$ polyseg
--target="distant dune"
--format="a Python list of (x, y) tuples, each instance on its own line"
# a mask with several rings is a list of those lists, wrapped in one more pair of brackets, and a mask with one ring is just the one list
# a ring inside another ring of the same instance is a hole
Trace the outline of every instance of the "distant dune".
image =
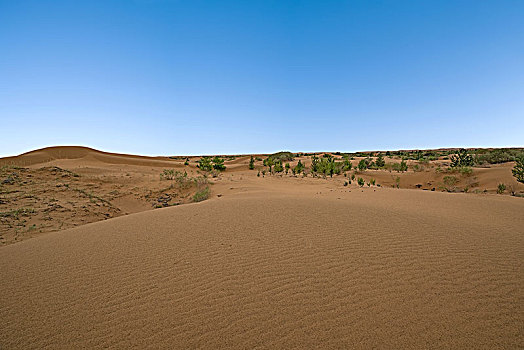
[[(524, 347), (524, 272), (524, 199), (507, 195), (481, 194), (431, 191), (429, 187), (438, 187), (443, 175), (434, 170), (446, 160), (428, 164), (424, 171), (397, 174), (381, 170), (368, 170), (356, 174), (367, 179), (376, 178), (378, 184), (360, 187), (343, 175), (325, 178), (284, 175), (261, 175), (262, 161), (256, 161), (256, 170), (248, 170), (249, 156), (233, 157), (225, 162), (228, 170), (208, 179), (212, 196), (202, 203), (192, 203), (192, 192), (177, 190), (175, 181), (160, 178), (163, 168), (185, 171), (190, 178), (198, 176), (195, 156), (184, 166), (184, 158), (144, 157), (106, 153), (82, 147), (54, 147), (0, 160), (26, 168), (6, 167), (0, 200), (0, 235), (11, 239), (0, 250), (0, 321), (0, 349), (82, 348), (120, 348), (289, 349), (424, 349), (428, 348), (515, 349)], [(457, 174), (458, 186), (478, 180), (480, 190), (485, 184), (511, 180), (510, 163), (475, 169), (468, 176)], [(391, 176), (400, 176), (403, 189), (396, 189)], [(167, 207), (150, 211), (160, 203)], [(309, 165), (309, 157), (299, 158)]]
[(173, 164), (168, 157), (152, 157), (124, 154), (110, 153), (101, 151), (86, 147), (76, 146), (59, 146), (55, 147), (49, 147), (29, 152), (16, 156), (0, 158), (0, 165), (35, 166), (33, 165), (48, 163), (57, 160), (86, 160), (97, 161), (110, 164), (120, 164), (150, 166), (169, 166)]

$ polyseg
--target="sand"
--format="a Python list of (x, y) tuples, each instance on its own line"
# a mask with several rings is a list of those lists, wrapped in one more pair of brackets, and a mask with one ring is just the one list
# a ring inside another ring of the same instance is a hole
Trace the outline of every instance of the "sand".
[[(265, 348), (314, 348), (411, 349), (434, 348), (514, 349), (524, 347), (524, 199), (504, 195), (482, 195), (371, 187), (341, 186), (342, 178), (332, 180), (282, 177), (257, 177), (245, 169), (244, 158), (237, 166), (214, 180), (212, 198), (203, 202), (145, 211), (41, 235), (0, 248), (0, 285), (2, 292), (0, 307), (0, 348), (10, 349), (73, 348)], [(79, 160), (55, 160), (66, 163)]]

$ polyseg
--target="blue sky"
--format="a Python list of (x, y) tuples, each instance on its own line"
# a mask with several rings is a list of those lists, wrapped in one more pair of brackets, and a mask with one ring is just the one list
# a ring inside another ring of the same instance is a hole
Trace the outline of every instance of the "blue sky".
[(423, 1), (372, 1), (248, 1), (158, 0), (50, 1), (0, 0), (0, 157), (52, 145), (84, 145), (107, 151), (152, 155), (261, 153), (281, 150), (304, 151), (343, 151), (451, 147), (524, 146), (524, 1)]

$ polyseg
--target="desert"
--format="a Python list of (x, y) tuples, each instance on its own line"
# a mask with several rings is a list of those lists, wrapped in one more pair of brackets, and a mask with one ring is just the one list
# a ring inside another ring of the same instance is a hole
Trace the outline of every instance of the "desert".
[[(471, 167), (461, 172), (450, 167), (451, 158), (461, 150), (434, 151), (436, 160), (403, 160), (403, 156), (378, 152), (347, 154), (321, 153), (308, 155), (282, 152), (271, 155), (216, 156), (224, 170), (202, 170), (216, 157), (146, 157), (110, 154), (82, 147), (52, 147), (0, 160), (2, 165), (0, 275), (3, 293), (0, 314), (4, 324), (0, 333), (0, 344), (6, 348), (341, 348), (519, 348), (522, 344), (523, 257), (524, 185), (511, 175), (515, 161)], [(332, 174), (312, 171), (313, 163), (331, 160), (341, 168), (351, 162), (351, 169)], [(382, 168), (359, 169), (360, 160), (376, 162), (380, 153), (386, 161)], [(388, 164), (406, 162), (407, 171), (390, 170)], [(451, 189), (442, 179), (451, 175), (458, 177)], [(521, 150), (494, 150), (508, 156)], [(299, 160), (304, 169), (298, 173), (296, 168)], [(503, 193), (497, 186), (507, 184)], [(419, 150), (405, 153), (418, 156)]]
[(250, 1), (228, 0), (0, 0), (0, 350), (37, 349), (268, 349), (325, 350), (524, 349), (524, 0), (398, 0)]

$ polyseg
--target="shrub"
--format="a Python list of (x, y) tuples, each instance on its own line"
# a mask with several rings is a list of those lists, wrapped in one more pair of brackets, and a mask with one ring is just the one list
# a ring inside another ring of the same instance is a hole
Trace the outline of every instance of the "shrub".
[(507, 162), (514, 161), (523, 156), (524, 156), (523, 149), (491, 149), (485, 150), (476, 150), (476, 154), (474, 160), (475, 163), (479, 165), (488, 164), (494, 164), (503, 163)]
[(355, 180), (355, 174), (353, 174), (352, 173), (351, 180)]
[(370, 184), (374, 186), (376, 182), (375, 179), (370, 179)]
[(443, 181), (444, 185), (444, 189), (449, 192), (453, 192), (455, 191), (455, 187), (453, 187), (457, 184), (458, 180), (455, 176), (444, 176)]
[(292, 157), (294, 156), (293, 153), (286, 151), (282, 151), (270, 155), (267, 157), (273, 159), (274, 162), (279, 161), (283, 162), (287, 161), (291, 161), (295, 158)]
[(205, 171), (210, 171), (213, 169), (213, 165), (210, 157), (202, 157), (198, 162), (198, 163), (197, 167), (202, 170)]
[(249, 164), (249, 168), (250, 170), (254, 170), (254, 160), (253, 156), (251, 156)]
[(287, 163), (285, 165), (285, 171), (286, 175), (287, 175), (290, 169), (290, 165), (291, 164)]
[(517, 180), (518, 182), (523, 183), (524, 183), (524, 155), (523, 155), (516, 159), (516, 164), (512, 170), (513, 177), (514, 176)]
[(375, 163), (378, 168), (383, 168), (385, 166), (385, 162), (384, 158), (382, 154), (379, 154), (377, 160), (376, 159)]
[(282, 172), (284, 169), (282, 165), (282, 162), (281, 161), (277, 161), (274, 166), (274, 171), (278, 173)]
[(466, 167), (473, 166), (474, 163), (473, 158), (468, 152), (466, 149), (460, 149), (456, 154), (452, 155), (451, 156), (451, 167)]
[(196, 192), (193, 197), (193, 201), (196, 202), (200, 202), (205, 200), (209, 198), (210, 192), (210, 191), (209, 187), (205, 187), (205, 188)]
[(189, 164), (189, 158), (186, 158), (185, 162), (184, 163), (185, 166), (188, 166)]
[(305, 167), (301, 161), (299, 160), (297, 164), (293, 169), (293, 173), (295, 173), (295, 171), (298, 175), (299, 174), (303, 171)]
[(162, 173), (160, 175), (160, 179), (163, 180), (173, 180), (175, 177), (175, 170), (173, 169), (164, 169)]
[(367, 169), (369, 164), (368, 163), (367, 161), (366, 163), (366, 159), (363, 159), (359, 161), (358, 165), (358, 169), (361, 171), (363, 171)]
[(466, 176), (471, 176), (472, 172), (473, 171), (471, 167), (460, 167), (458, 170), (461, 175)]
[(224, 160), (221, 158), (217, 156), (213, 158), (213, 167), (215, 170), (222, 171), (226, 169), (226, 167), (224, 164)]
[(500, 194), (504, 193), (506, 189), (506, 187), (504, 183), (499, 183), (497, 189), (497, 193)]
[(408, 169), (408, 167), (406, 161), (402, 160), (400, 164), (400, 171), (403, 172), (407, 171)]
[(364, 179), (360, 177), (359, 177), (357, 181), (358, 185), (361, 187), (365, 186), (364, 185)]

